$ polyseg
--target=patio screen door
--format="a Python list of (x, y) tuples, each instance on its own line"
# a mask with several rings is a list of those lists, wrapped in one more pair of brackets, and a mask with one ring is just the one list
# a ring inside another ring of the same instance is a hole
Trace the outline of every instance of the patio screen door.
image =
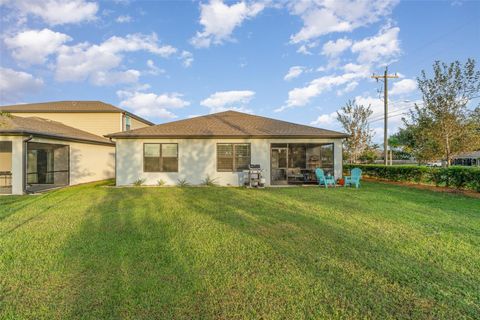
[(271, 160), (272, 180), (272, 184), (287, 184), (287, 148), (271, 148)]

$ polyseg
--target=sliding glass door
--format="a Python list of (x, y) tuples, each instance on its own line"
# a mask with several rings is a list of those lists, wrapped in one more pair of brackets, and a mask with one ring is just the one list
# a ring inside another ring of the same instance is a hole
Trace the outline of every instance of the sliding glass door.
[(287, 163), (288, 149), (285, 147), (271, 147), (271, 167), (272, 173), (271, 177), (272, 181), (271, 183), (276, 185), (283, 184), (287, 184)]
[(291, 184), (316, 183), (315, 169), (319, 168), (323, 169), (326, 175), (334, 175), (334, 155), (332, 143), (324, 144), (302, 143), (287, 143), (283, 144), (271, 144), (271, 182), (273, 185), (284, 184)]

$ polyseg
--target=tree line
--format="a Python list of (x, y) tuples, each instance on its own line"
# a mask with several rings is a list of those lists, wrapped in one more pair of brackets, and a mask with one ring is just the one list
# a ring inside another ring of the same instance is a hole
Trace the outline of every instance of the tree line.
[[(422, 103), (415, 104), (406, 116), (402, 118), (402, 126), (397, 133), (389, 137), (389, 143), (396, 153), (397, 158), (414, 158), (419, 162), (426, 162), (432, 160), (443, 160), (447, 166), (451, 164), (452, 158), (457, 154), (480, 149), (480, 102), (474, 107), (473, 102), (475, 98), (480, 98), (480, 70), (477, 70), (475, 59), (469, 59), (463, 64), (458, 61), (447, 63), (436, 61), (433, 65), (433, 71), (430, 76), (423, 69), (417, 80), (417, 85), (422, 97)], [(366, 106), (357, 104), (353, 101), (349, 101), (337, 113), (337, 119), (341, 124), (344, 130), (351, 137), (344, 142), (345, 157), (351, 163), (374, 159), (379, 146), (371, 143), (373, 134), (368, 121), (373, 112), (370, 105)]]

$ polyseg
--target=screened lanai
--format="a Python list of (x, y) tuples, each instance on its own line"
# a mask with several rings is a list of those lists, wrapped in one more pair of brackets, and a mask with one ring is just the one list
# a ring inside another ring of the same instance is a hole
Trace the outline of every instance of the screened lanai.
[(0, 141), (0, 194), (10, 194), (12, 186), (12, 141)]
[(26, 192), (36, 192), (48, 189), (65, 186), (69, 184), (69, 146), (67, 145), (43, 143), (29, 142), (27, 144), (26, 181)]
[(271, 183), (276, 185), (295, 184), (316, 183), (315, 168), (322, 168), (326, 175), (334, 175), (334, 145), (331, 143), (324, 144), (304, 143), (278, 143), (276, 144), (271, 144)]

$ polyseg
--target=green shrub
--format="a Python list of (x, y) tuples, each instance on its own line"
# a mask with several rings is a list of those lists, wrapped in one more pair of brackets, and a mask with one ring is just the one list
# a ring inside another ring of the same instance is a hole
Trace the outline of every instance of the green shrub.
[(217, 186), (216, 180), (218, 179), (214, 178), (211, 178), (208, 174), (205, 179), (202, 181), (202, 185), (207, 186)]
[(159, 186), (163, 186), (167, 183), (162, 179), (158, 180), (157, 181), (157, 185)]
[(480, 168), (470, 167), (457, 167), (453, 166), (448, 168), (429, 167), (416, 165), (395, 165), (391, 166), (377, 165), (353, 165), (349, 164), (344, 166), (347, 171), (355, 167), (362, 169), (363, 174), (370, 177), (395, 181), (401, 181), (421, 183), (432, 183), (438, 186), (454, 187), (458, 189), (471, 189), (480, 192)]
[(144, 178), (139, 178), (133, 182), (133, 185), (136, 186), (141, 186), (145, 183), (146, 179)]
[(190, 185), (187, 180), (188, 179), (178, 179), (178, 181), (177, 185), (180, 187), (186, 187)]

